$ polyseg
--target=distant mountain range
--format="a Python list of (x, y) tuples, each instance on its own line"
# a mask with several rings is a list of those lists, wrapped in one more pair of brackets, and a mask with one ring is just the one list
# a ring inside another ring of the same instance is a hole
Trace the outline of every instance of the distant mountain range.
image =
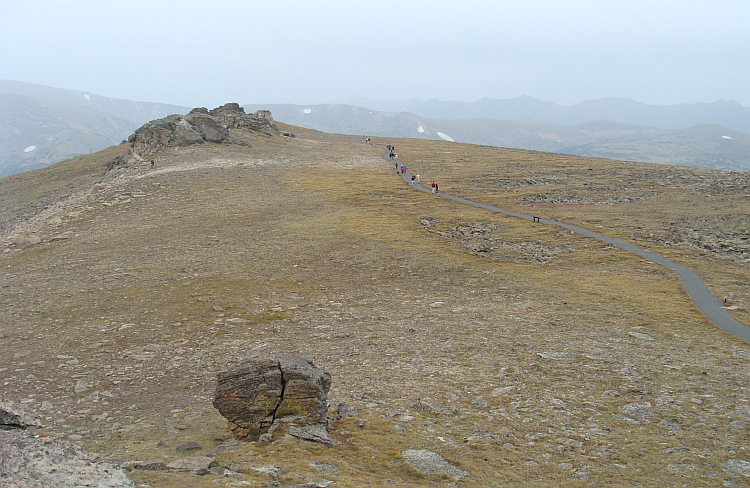
[[(327, 132), (389, 137), (423, 138), (628, 160), (750, 171), (750, 109), (731, 101), (663, 106), (648, 105), (625, 99), (600, 99), (565, 107), (527, 97), (505, 100), (482, 99), (476, 102), (350, 99), (346, 104), (307, 105), (244, 105), (247, 112), (269, 108), (277, 121)], [(113, 99), (82, 91), (68, 90), (21, 82), (0, 80), (0, 177), (26, 171), (118, 144), (146, 122), (172, 114), (188, 112), (192, 107)]]
[(147, 121), (175, 113), (185, 113), (186, 108), (173, 105), (123, 100), (99, 96), (88, 92), (61, 89), (21, 82), (0, 80), (0, 177), (34, 169), (76, 156), (93, 152), (118, 144)]
[[(619, 100), (614, 104), (608, 104), (610, 99), (579, 104), (589, 109), (571, 107), (569, 119), (563, 116), (567, 108), (525, 97), (513, 100), (485, 100), (487, 104), (483, 109), (482, 101), (471, 104), (456, 102), (400, 102), (405, 105), (413, 104), (412, 108), (454, 117), (464, 107), (471, 113), (525, 116), (532, 120), (485, 118), (431, 118), (405, 111), (382, 111), (345, 104), (313, 105), (245, 105), (247, 112), (263, 108), (271, 110), (276, 120), (290, 124), (327, 132), (376, 136), (433, 139), (615, 159), (750, 171), (750, 134), (718, 124), (717, 121), (743, 128), (743, 117), (750, 117), (750, 110), (733, 102), (657, 107)], [(637, 125), (617, 120), (596, 119), (587, 120), (583, 113), (590, 113), (591, 117), (608, 116), (612, 119), (659, 120), (664, 126)], [(618, 115), (617, 104), (643, 108)], [(393, 108), (400, 108), (399, 102), (384, 102), (380, 101), (373, 104)], [(671, 115), (677, 108), (684, 113), (683, 119)], [(565, 121), (557, 124), (538, 121), (542, 119)], [(702, 121), (691, 126), (684, 121)]]
[(570, 106), (563, 106), (525, 96), (511, 99), (499, 100), (486, 98), (473, 102), (441, 101), (437, 100), (423, 101), (415, 99), (399, 102), (361, 98), (351, 98), (344, 103), (387, 112), (407, 112), (434, 119), (469, 119), (484, 118), (570, 126), (595, 121), (608, 121), (634, 125), (643, 125), (662, 128), (685, 129), (696, 125), (715, 124), (750, 135), (750, 109), (732, 101), (722, 100), (710, 103), (699, 103), (664, 106), (650, 105), (623, 98), (608, 98), (586, 101)]

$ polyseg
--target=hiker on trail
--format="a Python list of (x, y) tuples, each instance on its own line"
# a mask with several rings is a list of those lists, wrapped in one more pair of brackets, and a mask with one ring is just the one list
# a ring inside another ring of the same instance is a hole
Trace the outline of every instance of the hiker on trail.
[(414, 177), (416, 176), (412, 175), (410, 185), (413, 186), (416, 178)]
[(401, 174), (404, 174), (405, 172), (405, 165), (401, 165)]
[(418, 184), (420, 180), (420, 176), (418, 173), (416, 176), (416, 181)]
[(436, 191), (436, 183), (434, 182), (433, 181), (431, 185), (432, 191), (432, 193), (435, 193)]
[(439, 188), (437, 183), (435, 183), (435, 193), (438, 193), (439, 192)]

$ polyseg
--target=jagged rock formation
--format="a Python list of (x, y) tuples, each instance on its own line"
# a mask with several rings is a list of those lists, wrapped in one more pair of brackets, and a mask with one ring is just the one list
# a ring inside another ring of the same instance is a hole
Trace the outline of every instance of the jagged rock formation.
[[(254, 357), (227, 371), (219, 373), (213, 404), (228, 421), (228, 427), (237, 439), (248, 440), (274, 440), (287, 434), (328, 444), (334, 443), (327, 435), (325, 427), (327, 412), (327, 395), (331, 382), (330, 374), (314, 366), (311, 362), (291, 354), (281, 353), (266, 357)], [(309, 431), (311, 426), (317, 429), (314, 436), (296, 435)]]
[(0, 486), (20, 488), (45, 487), (71, 488), (85, 486), (93, 486), (105, 488), (124, 488), (135, 487), (135, 483), (121, 469), (100, 460), (72, 443), (52, 438), (36, 438), (19, 429), (10, 431), (0, 431)]
[[(26, 429), (28, 427), (41, 426), (41, 422), (20, 409), (13, 403), (0, 396), (0, 430)], [(2, 331), (0, 331), (0, 339), (3, 336)]]
[(204, 108), (195, 108), (185, 115), (176, 114), (148, 122), (138, 129), (127, 139), (131, 146), (131, 151), (127, 158), (114, 159), (110, 164), (110, 168), (125, 165), (131, 161), (145, 161), (150, 159), (161, 149), (168, 147), (183, 146), (208, 142), (246, 144), (231, 137), (230, 130), (236, 129), (273, 135), (281, 135), (269, 110), (260, 110), (250, 114), (245, 113), (244, 109), (236, 103), (229, 103), (212, 110)]
[(135, 488), (135, 484), (123, 470), (105, 462), (100, 461), (97, 456), (88, 453), (78, 446), (69, 442), (51, 438), (38, 438), (23, 429), (40, 425), (39, 421), (9, 402), (0, 397), (0, 487), (28, 488), (45, 487), (73, 488), (83, 486), (94, 486), (104, 488)]

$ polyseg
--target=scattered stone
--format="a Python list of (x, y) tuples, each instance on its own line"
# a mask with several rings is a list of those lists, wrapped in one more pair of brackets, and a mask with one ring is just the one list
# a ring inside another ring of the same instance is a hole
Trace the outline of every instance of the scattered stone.
[(750, 462), (744, 460), (738, 459), (729, 459), (721, 465), (730, 471), (741, 475), (746, 477), (750, 477)]
[(226, 318), (225, 323), (233, 325), (237, 325), (249, 323), (250, 321), (246, 319), (236, 317), (234, 318), (227, 319)]
[(632, 331), (628, 331), (628, 334), (633, 337), (644, 340), (649, 341), (651, 341), (656, 340), (651, 336), (643, 333)]
[(478, 397), (475, 397), (471, 400), (470, 405), (480, 408), (488, 408), (490, 405), (488, 401), (485, 397), (481, 396), (476, 396)]
[(99, 461), (97, 457), (87, 453), (81, 448), (73, 443), (51, 438), (35, 438), (20, 430), (0, 431), (0, 486), (15, 487), (40, 487), (73, 488), (85, 486), (93, 486), (103, 488), (135, 488), (135, 483), (123, 470), (105, 462)]
[(548, 351), (544, 351), (546, 352), (537, 353), (539, 356), (545, 359), (560, 360), (573, 360), (577, 358), (577, 354), (562, 352)]
[(516, 387), (513, 386), (508, 386), (504, 387), (499, 387), (492, 390), (491, 395), (494, 396), (498, 396), (507, 393), (511, 391)]
[(583, 442), (578, 440), (564, 437), (561, 437), (556, 439), (557, 442), (561, 444), (573, 447), (579, 448), (583, 446)]
[(341, 469), (337, 466), (332, 464), (326, 464), (320, 461), (312, 461), (308, 464), (317, 470), (330, 475), (335, 475), (339, 473)]
[(361, 412), (361, 408), (348, 405), (344, 403), (340, 403), (337, 408), (337, 413), (339, 418), (344, 418), (349, 416), (353, 416), (358, 414)]
[(163, 471), (167, 469), (166, 463), (159, 461), (129, 461), (121, 463), (121, 466), (125, 471), (138, 470)]
[(203, 449), (204, 447), (198, 443), (194, 441), (188, 441), (177, 446), (175, 449), (177, 453), (184, 453), (197, 451)]
[(290, 428), (317, 425), (321, 429), (299, 430), (298, 437), (313, 440), (318, 437), (322, 442), (331, 444), (325, 430), (327, 410), (327, 395), (331, 380), (330, 374), (316, 367), (309, 361), (291, 354), (281, 353), (270, 356), (250, 358), (231, 370), (219, 372), (213, 405), (229, 420), (228, 426), (238, 440), (259, 440), (261, 435), (268, 434), (263, 440), (275, 440), (290, 432)]
[(84, 379), (78, 379), (74, 387), (74, 392), (77, 393), (81, 393), (85, 392), (90, 389), (91, 385), (89, 381)]
[(422, 401), (420, 398), (416, 398), (410, 405), (410, 409), (411, 408), (417, 411), (423, 412), (434, 415), (438, 415), (448, 413), (450, 413), (450, 411), (436, 407), (430, 403)]
[(289, 429), (288, 433), (293, 436), (303, 440), (320, 443), (329, 446), (336, 446), (341, 444), (339, 442), (329, 436), (324, 424), (310, 424), (298, 427), (294, 426)]
[(201, 476), (211, 473), (212, 468), (219, 467), (219, 465), (215, 458), (209, 457), (185, 457), (174, 460), (167, 465), (167, 472), (187, 472)]
[(612, 416), (614, 419), (624, 421), (631, 424), (639, 424), (641, 423), (637, 420), (632, 418), (621, 414), (613, 414)]
[(623, 414), (633, 417), (641, 422), (647, 423), (652, 420), (654, 413), (651, 403), (647, 402), (634, 402), (619, 407), (618, 410)]
[(411, 450), (406, 450), (401, 453), (407, 463), (422, 474), (432, 474), (434, 473), (447, 475), (457, 481), (465, 477), (470, 476), (470, 473), (462, 470), (448, 463), (443, 457), (436, 453), (426, 450)]
[(676, 421), (669, 421), (665, 419), (661, 421), (660, 421), (658, 425), (660, 427), (665, 428), (673, 432), (681, 432), (682, 428), (680, 423)]
[(750, 419), (750, 404), (739, 404), (741, 405), (737, 405), (735, 409), (736, 413), (746, 418), (746, 419)]

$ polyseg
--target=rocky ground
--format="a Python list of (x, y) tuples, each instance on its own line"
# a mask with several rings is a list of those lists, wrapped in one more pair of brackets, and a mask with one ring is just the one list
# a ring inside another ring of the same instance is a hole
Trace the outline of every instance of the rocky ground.
[[(241, 143), (162, 148), (152, 168), (145, 162), (107, 171), (103, 163), (95, 183), (24, 221), (4, 224), (0, 302), (0, 385), (5, 396), (43, 421), (33, 433), (76, 442), (107, 461), (126, 467), (141, 486), (362, 486), (366, 484), (405, 486), (750, 486), (750, 396), (750, 347), (706, 322), (669, 271), (596, 241), (412, 191), (393, 172), (382, 151), (353, 138), (283, 127), (296, 138), (229, 131)], [(440, 181), (442, 190), (520, 211), (566, 220), (642, 244), (701, 271), (720, 297), (731, 292), (738, 321), (746, 317), (748, 264), (742, 257), (749, 207), (743, 174), (591, 160), (493, 148), (404, 139), (394, 144), (410, 170)], [(272, 351), (293, 352), (332, 374), (329, 432), (342, 445), (330, 447), (291, 438), (269, 444), (236, 442), (212, 404), (217, 373), (247, 357)], [(697, 246), (686, 229), (738, 243), (725, 256)], [(551, 195), (578, 194), (581, 200), (543, 200), (538, 183), (506, 186), (494, 183), (523, 176), (550, 184)], [(3, 196), (22, 191), (21, 183), (1, 181)], [(653, 182), (677, 180), (679, 190), (669, 191)]]

